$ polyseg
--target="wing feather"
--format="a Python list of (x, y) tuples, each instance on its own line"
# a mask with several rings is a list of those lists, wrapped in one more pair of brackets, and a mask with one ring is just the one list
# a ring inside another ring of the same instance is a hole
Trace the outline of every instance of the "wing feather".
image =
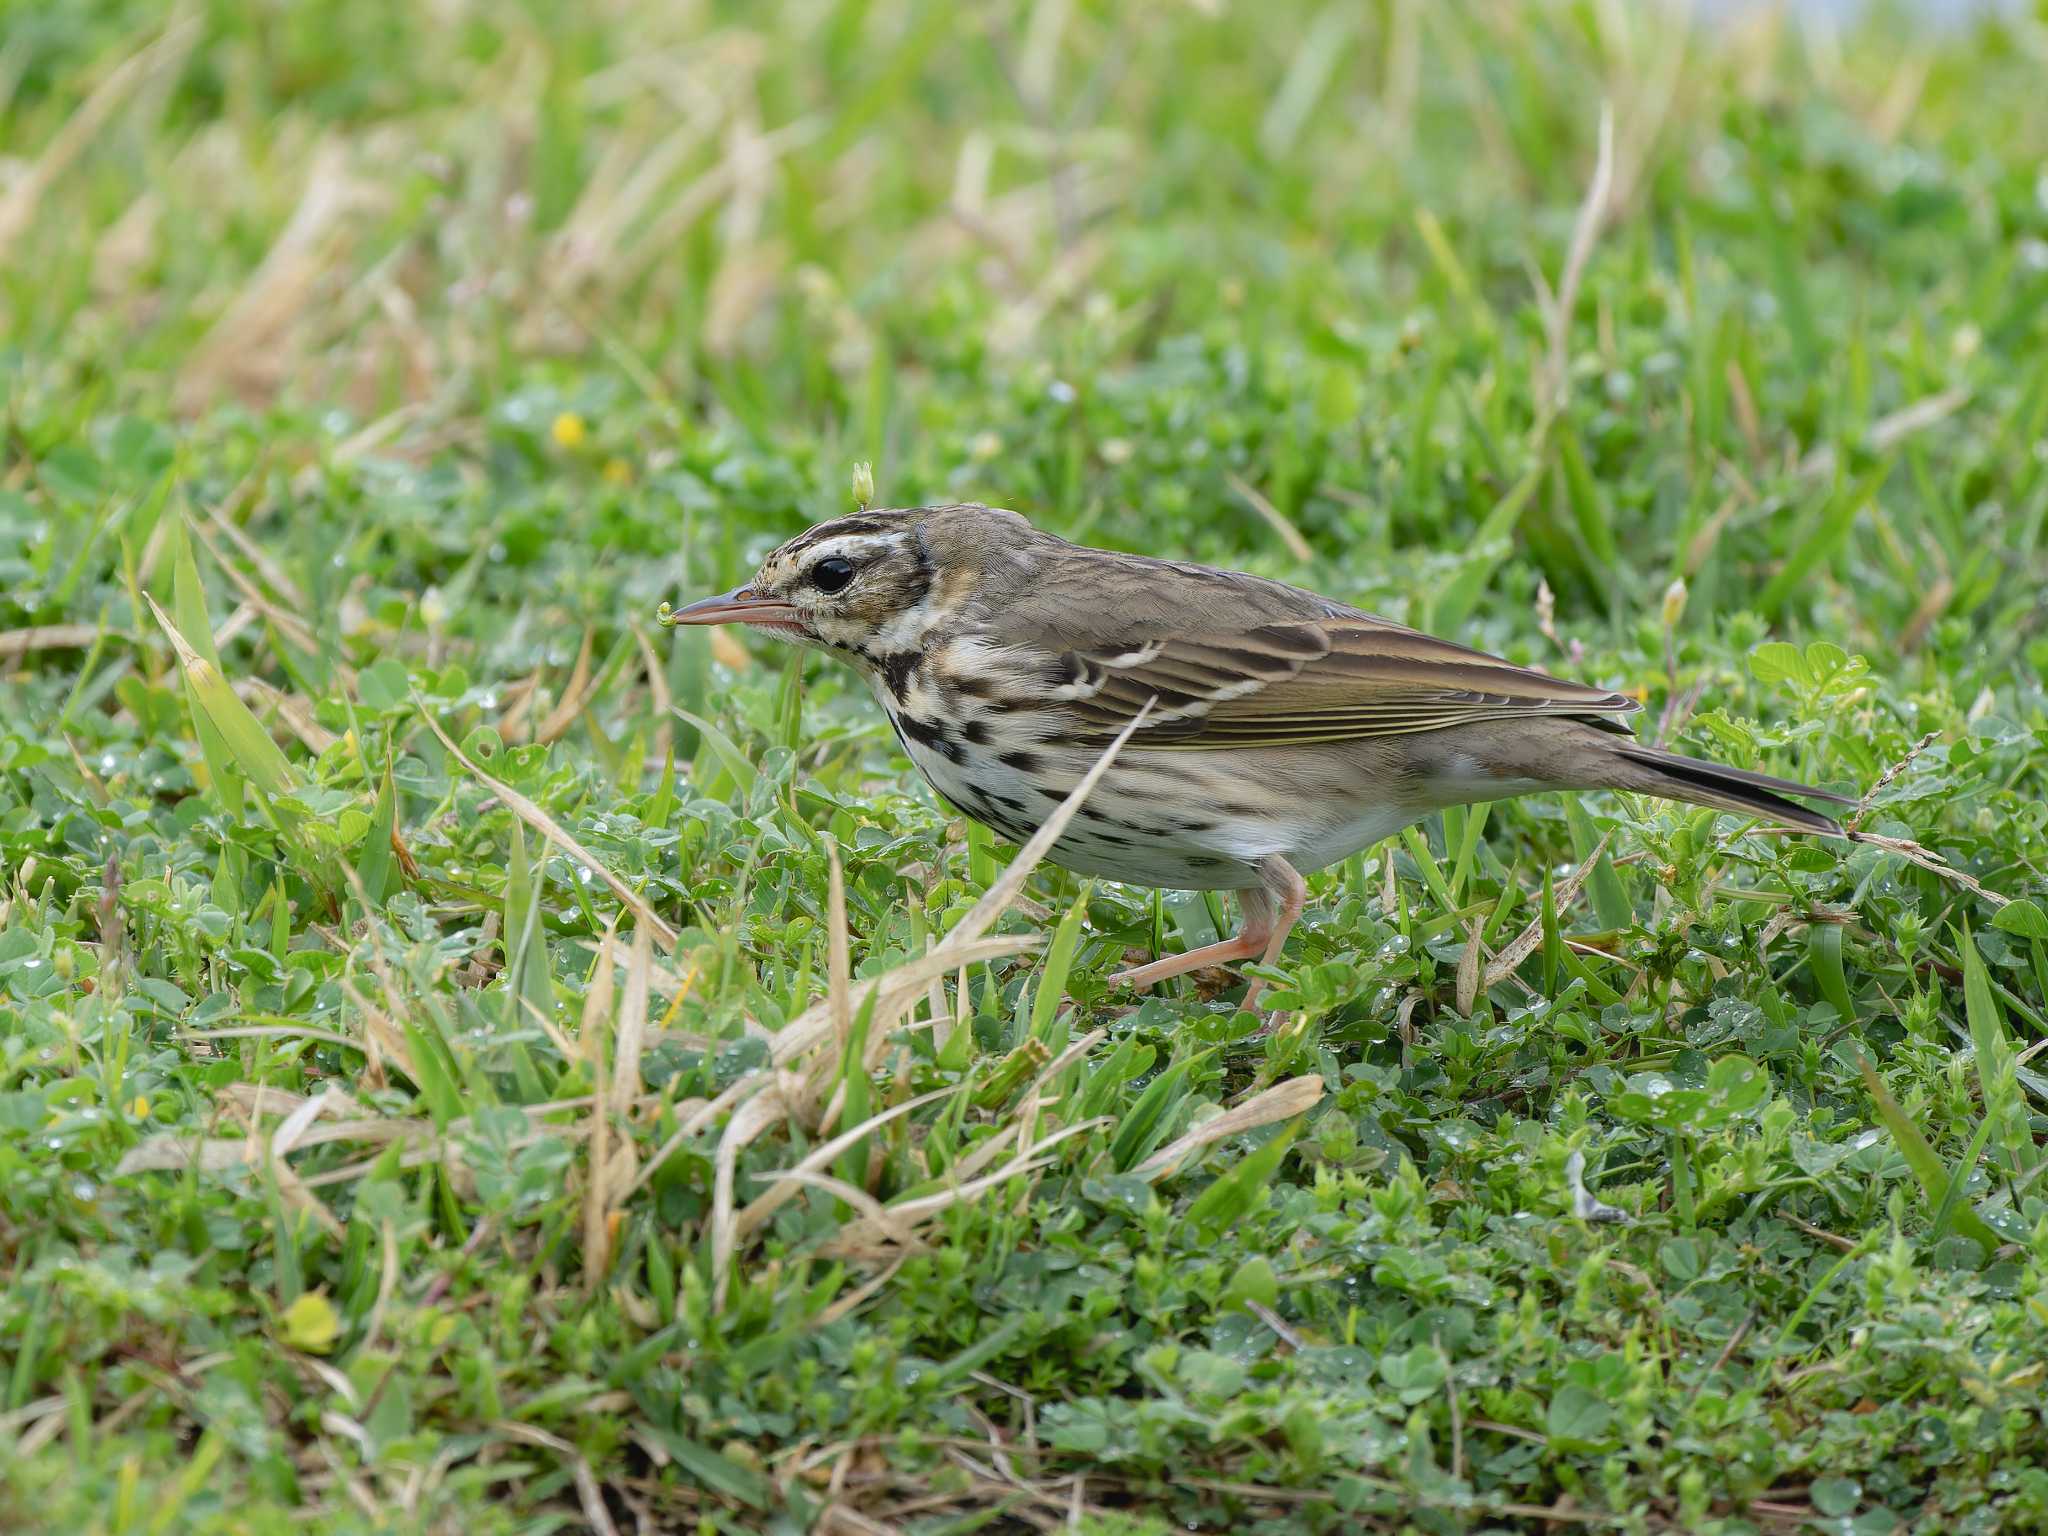
[(1189, 750), (1319, 743), (1431, 731), (1468, 723), (1548, 715), (1574, 716), (1625, 733), (1617, 718), (1641, 707), (1633, 698), (1555, 677), (1404, 627), (1361, 615), (1338, 614), (1235, 631), (1111, 640), (1068, 652), (1060, 659), (1065, 676), (1073, 680), (1070, 710), (1088, 738), (1107, 741), (1149, 702), (1154, 712), (1131, 744)]

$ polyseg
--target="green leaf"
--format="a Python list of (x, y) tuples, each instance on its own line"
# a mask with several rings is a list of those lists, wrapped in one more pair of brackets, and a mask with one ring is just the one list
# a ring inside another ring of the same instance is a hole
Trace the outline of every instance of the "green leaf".
[(1091, 1073), (1082, 1092), (1078, 1117), (1084, 1120), (1098, 1117), (1108, 1110), (1119, 1088), (1149, 1069), (1157, 1054), (1154, 1047), (1127, 1035), (1117, 1046), (1107, 1059)]
[(1766, 617), (1775, 616), (1786, 600), (1818, 566), (1831, 559), (1846, 540), (1860, 513), (1867, 507), (1890, 472), (1891, 464), (1888, 459), (1859, 482), (1839, 484), (1819, 515), (1811, 519), (1803, 534), (1756, 600), (1756, 606)]
[(1457, 909), (1457, 903), (1421, 832), (1417, 827), (1408, 826), (1399, 833), (1403, 845), (1413, 859), (1424, 882), (1435, 900), (1443, 910), (1449, 911)]
[(663, 767), (654, 796), (646, 812), (645, 825), (657, 829), (666, 829), (675, 807), (676, 759), (674, 747), (672, 743), (666, 751)]
[(177, 653), (198, 712), (202, 712), (218, 734), (218, 742), (237, 771), (274, 799), (288, 795), (298, 787), (298, 781), (288, 762), (267, 731), (235, 694), (217, 664), (201, 655), (151, 598), (146, 600)]
[(1164, 1137), (1169, 1109), (1177, 1103), (1183, 1092), (1186, 1079), (1193, 1068), (1213, 1055), (1212, 1048), (1172, 1063), (1149, 1084), (1119, 1124), (1110, 1146), (1110, 1160), (1117, 1171), (1126, 1172), (1154, 1149)]
[(687, 1476), (709, 1491), (729, 1497), (756, 1509), (769, 1509), (774, 1496), (773, 1486), (761, 1473), (699, 1442), (643, 1421), (640, 1428), (670, 1455)]
[(758, 777), (758, 771), (745, 754), (728, 735), (706, 719), (680, 707), (675, 707), (673, 712), (698, 731), (703, 745), (710, 750), (720, 766), (733, 780), (743, 794), (750, 793)]
[(392, 888), (396, 861), (393, 850), (396, 809), (396, 787), (388, 763), (376, 797), (368, 832), (364, 839), (355, 870), (364, 895), (373, 909), (381, 907)]
[(380, 712), (406, 707), (410, 703), (411, 679), (408, 670), (403, 663), (392, 657), (383, 657), (357, 674), (358, 700), (367, 709)]
[(1555, 999), (1564, 967), (1564, 949), (1551, 869), (1546, 865), (1543, 872), (1541, 919), (1543, 965), (1543, 996)]
[(460, 1074), (448, 1052), (446, 1043), (430, 1021), (423, 1023), (406, 1018), (399, 1022), (409, 1044), (413, 1078), (437, 1127), (444, 1128), (464, 1115), (465, 1109), (459, 1082)]
[(1746, 1055), (1734, 1054), (1717, 1059), (1709, 1069), (1707, 1088), (1710, 1113), (1715, 1123), (1749, 1114), (1764, 1102), (1770, 1091), (1770, 1076)]
[(1856, 1022), (1857, 1010), (1847, 982), (1843, 961), (1843, 924), (1829, 922), (1816, 922), (1808, 926), (1808, 957), (1815, 982), (1822, 995), (1834, 1008), (1843, 1024)]
[(802, 714), (803, 692), (802, 684), (805, 653), (801, 647), (791, 647), (779, 684), (776, 707), (777, 739), (780, 745), (794, 751), (802, 746)]
[(1226, 1308), (1245, 1308), (1249, 1302), (1272, 1308), (1278, 1301), (1279, 1287), (1272, 1264), (1265, 1255), (1255, 1254), (1240, 1264), (1225, 1288), (1219, 1304)]
[(1030, 1019), (1030, 1036), (1044, 1043), (1056, 1054), (1066, 1043), (1049, 1038), (1061, 1002), (1064, 998), (1069, 974), (1085, 920), (1092, 884), (1085, 882), (1056, 929), (1033, 995)]
[(1862, 1488), (1859, 1482), (1850, 1478), (1834, 1476), (1816, 1478), (1809, 1487), (1808, 1496), (1817, 1511), (1824, 1516), (1837, 1519), (1851, 1515), (1856, 1509), (1862, 1497)]
[(1299, 1121), (1291, 1122), (1208, 1186), (1189, 1206), (1186, 1219), (1194, 1227), (1226, 1228), (1257, 1207), (1299, 1129)]
[(2033, 900), (2026, 898), (2016, 898), (1997, 911), (1992, 920), (1992, 927), (2034, 940), (2048, 940), (2048, 914)]
[(2003, 1016), (1978, 947), (1965, 923), (1958, 944), (1964, 976), (1966, 1018), (1974, 1047), (1980, 1084), (1987, 1110), (2002, 1101), (2010, 1087), (2012, 1072), (2011, 1048), (2005, 1034)]
[(1568, 1448), (1583, 1449), (1605, 1436), (1612, 1422), (1612, 1410), (1588, 1388), (1577, 1384), (1565, 1384), (1551, 1399), (1546, 1415), (1546, 1428), (1553, 1441), (1561, 1442)]
[(1397, 1393), (1403, 1403), (1411, 1406), (1440, 1394), (1448, 1377), (1448, 1365), (1442, 1353), (1432, 1345), (1422, 1344), (1401, 1352), (1384, 1354), (1377, 1365), (1380, 1375)]
[(1750, 654), (1748, 661), (1750, 671), (1757, 680), (1768, 685), (1791, 683), (1803, 689), (1811, 688), (1814, 680), (1803, 652), (1797, 647), (1781, 640), (1759, 644)]
[(552, 1019), (555, 1001), (552, 967), (542, 913), (540, 883), (529, 862), (523, 825), (515, 820), (511, 826), (504, 914), (504, 945), (507, 955), (507, 1024), (518, 1031), (534, 1027), (536, 1018)]
[[(1633, 908), (1626, 889), (1606, 849), (1602, 848), (1587, 883), (1595, 911), (1603, 927), (1610, 930), (1627, 928), (1633, 921)], [(1600, 838), (1591, 819), (1575, 796), (1566, 796), (1565, 803), (1567, 820), (1576, 858), (1582, 862), (1600, 845)]]
[[(173, 574), (173, 608), (179, 630), (189, 637), (190, 648), (219, 674), (220, 664), (183, 515), (175, 515), (164, 525)], [(239, 821), (243, 816), (245, 785), (226, 744), (198, 696), (188, 674), (183, 689), (212, 787), (230, 819)]]
[(1698, 1278), (1702, 1267), (1698, 1240), (1681, 1236), (1665, 1240), (1659, 1247), (1660, 1262), (1668, 1275), (1683, 1284)]
[[(840, 1126), (849, 1129), (865, 1122), (872, 1114), (874, 1084), (864, 1063), (867, 1044), (872, 1028), (878, 990), (870, 989), (851, 1021), (840, 1071), (844, 1090)], [(866, 1184), (873, 1151), (871, 1142), (865, 1140), (850, 1147), (840, 1155), (836, 1165), (838, 1176), (850, 1185), (860, 1187)]]
[[(1871, 1095), (1878, 1113), (1930, 1203), (1937, 1210), (1947, 1203), (1951, 1180), (1938, 1155), (1894, 1099), (1866, 1057), (1858, 1057), (1867, 1092)], [(1955, 1206), (1954, 1224), (1959, 1232), (1977, 1242), (1988, 1257), (2000, 1244), (1996, 1233), (1967, 1202)]]

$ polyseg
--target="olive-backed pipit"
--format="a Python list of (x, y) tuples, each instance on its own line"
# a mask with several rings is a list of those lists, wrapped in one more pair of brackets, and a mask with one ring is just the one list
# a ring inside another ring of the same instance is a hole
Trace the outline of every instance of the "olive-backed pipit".
[(1810, 832), (1840, 834), (1837, 822), (1786, 797), (1847, 800), (1788, 781), (1673, 754), (1636, 742), (1621, 718), (1641, 707), (1628, 696), (1553, 677), (1373, 616), (1305, 590), (1229, 570), (1081, 547), (1035, 529), (1017, 513), (976, 505), (862, 511), (819, 524), (773, 552), (745, 585), (678, 610), (673, 623), (738, 623), (840, 656), (865, 675), (910, 758), (945, 798), (1008, 839), (1028, 838), (1142, 708), (1150, 711), (1049, 854), (1060, 865), (1141, 885), (1239, 891), (1245, 923), (1235, 938), (1124, 972), (1116, 980), (1138, 987), (1200, 967), (1277, 954), (1305, 899), (1303, 876), (1447, 807), (1554, 789), (1621, 789), (1712, 807)]

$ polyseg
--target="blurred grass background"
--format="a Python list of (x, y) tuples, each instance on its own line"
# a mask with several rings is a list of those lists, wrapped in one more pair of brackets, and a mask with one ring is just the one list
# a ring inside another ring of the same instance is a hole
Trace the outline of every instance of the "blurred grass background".
[[(2048, 1033), (2048, 604), (2048, 24), (2035, 6), (1955, 28), (1752, 6), (1705, 25), (1661, 4), (798, 1), (774, 4), (81, 3), (0, 8), (0, 1030), (0, 1510), (21, 1530), (1164, 1529), (2030, 1530), (2047, 1523), (2040, 1042)], [(856, 686), (749, 641), (654, 631), (654, 604), (730, 585), (773, 543), (836, 511), (862, 458), (890, 503), (986, 498), (1080, 539), (1249, 567), (1647, 698), (1656, 735), (1875, 797), (1866, 825), (1931, 855), (1741, 839), (1683, 810), (1532, 802), (1464, 816), (1320, 878), (1286, 988), (1304, 1023), (1270, 1042), (1193, 986), (1120, 1016), (1101, 984), (1126, 951), (1211, 937), (1219, 906), (1038, 876), (1003, 933), (1060, 935), (1043, 963), (986, 954), (969, 987), (889, 993), (921, 1028), (804, 1035), (836, 975), (897, 977), (993, 883), (1006, 855), (919, 787)], [(774, 1180), (866, 1115), (894, 1112), (829, 1191)], [(894, 1228), (861, 1220), (994, 1169), (1014, 1175)], [(1161, 1150), (1251, 1101), (1215, 1152)], [(1588, 1227), (1581, 1168), (1632, 1223)]]

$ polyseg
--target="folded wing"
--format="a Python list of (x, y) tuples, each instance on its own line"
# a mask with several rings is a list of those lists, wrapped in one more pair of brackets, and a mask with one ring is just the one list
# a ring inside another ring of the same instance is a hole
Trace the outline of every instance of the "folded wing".
[(1060, 690), (1087, 736), (1106, 743), (1150, 700), (1154, 709), (1132, 745), (1191, 750), (1323, 743), (1436, 730), (1467, 723), (1542, 715), (1571, 716), (1626, 736), (1629, 729), (1616, 718), (1641, 707), (1632, 697), (1560, 679), (1377, 618), (1347, 615), (1278, 622), (1233, 632), (1181, 634), (1064, 651)]

